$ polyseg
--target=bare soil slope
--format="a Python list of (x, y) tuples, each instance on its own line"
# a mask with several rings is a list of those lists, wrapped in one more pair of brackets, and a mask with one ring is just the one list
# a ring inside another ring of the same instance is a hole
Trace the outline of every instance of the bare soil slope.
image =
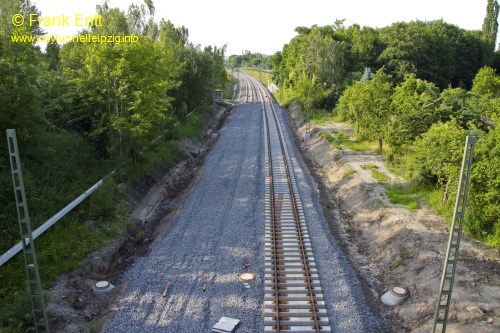
[[(385, 188), (373, 179), (371, 171), (361, 168), (366, 164), (374, 164), (394, 182), (404, 182), (386, 169), (382, 156), (373, 153), (334, 149), (328, 142), (320, 137), (321, 131), (329, 129), (341, 130), (348, 134), (352, 129), (344, 124), (331, 122), (324, 125), (310, 125), (310, 139), (303, 141), (306, 130), (301, 111), (294, 102), (288, 111), (294, 124), (298, 140), (302, 141), (302, 150), (323, 190), (326, 215), (332, 217), (329, 222), (336, 235), (357, 267), (360, 275), (367, 281), (373, 297), (373, 302), (382, 315), (391, 321), (396, 332), (431, 332), (438, 287), (448, 236), (448, 227), (441, 217), (435, 214), (422, 203), (413, 213), (403, 207), (391, 203), (385, 194)], [(498, 252), (486, 248), (474, 240), (463, 237), (453, 293), (448, 332), (500, 332), (500, 257)], [(395, 285), (409, 288), (410, 296), (401, 306), (389, 307), (381, 304), (380, 296)]]

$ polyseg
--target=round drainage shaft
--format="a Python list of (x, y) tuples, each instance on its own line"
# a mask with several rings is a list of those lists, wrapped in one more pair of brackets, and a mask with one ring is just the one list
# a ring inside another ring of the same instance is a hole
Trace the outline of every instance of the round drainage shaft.
[(94, 294), (101, 294), (109, 292), (114, 289), (114, 286), (110, 283), (107, 281), (99, 281), (94, 284), (93, 289)]
[(409, 291), (405, 288), (399, 287), (395, 287), (385, 293), (381, 298), (382, 302), (387, 305), (391, 305), (392, 306), (400, 304), (408, 297), (409, 293)]
[(409, 292), (408, 291), (407, 289), (400, 287), (394, 287), (391, 291), (395, 296), (400, 297), (407, 297)]
[(248, 282), (254, 279), (255, 279), (255, 275), (251, 273), (243, 273), (239, 275), (239, 279), (243, 282)]

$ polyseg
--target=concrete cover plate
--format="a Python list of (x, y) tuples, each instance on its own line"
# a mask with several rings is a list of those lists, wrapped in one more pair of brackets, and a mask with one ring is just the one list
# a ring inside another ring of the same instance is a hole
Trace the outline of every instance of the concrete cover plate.
[(219, 322), (214, 325), (212, 329), (212, 332), (222, 333), (231, 332), (239, 325), (240, 320), (227, 317), (222, 317), (219, 321)]

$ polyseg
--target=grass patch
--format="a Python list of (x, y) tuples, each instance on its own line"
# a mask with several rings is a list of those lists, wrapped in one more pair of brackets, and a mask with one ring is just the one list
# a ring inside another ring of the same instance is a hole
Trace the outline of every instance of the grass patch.
[[(334, 148), (339, 149), (348, 149), (358, 151), (366, 151), (375, 152), (379, 153), (378, 147), (378, 143), (375, 141), (369, 140), (365, 138), (359, 137), (350, 138), (349, 135), (342, 131), (323, 131), (320, 136), (325, 139), (331, 143)], [(331, 118), (326, 118), (326, 116), (321, 116), (316, 120), (317, 122), (326, 121), (325, 119), (331, 120)]]
[(429, 185), (414, 185), (415, 191), (419, 196), (426, 204), (429, 207), (437, 213), (442, 216), (450, 223), (452, 219), (454, 208), (454, 202), (455, 196), (453, 195), (450, 196), (447, 203), (443, 205), (442, 203), (443, 195), (443, 190), (437, 187)]
[(237, 86), (238, 80), (235, 78), (231, 76), (228, 82), (224, 85), (223, 94), (223, 98), (226, 99), (232, 99), (234, 94), (234, 87)]
[(388, 183), (390, 182), (390, 178), (384, 173), (380, 171), (376, 170), (371, 170), (372, 176), (377, 182), (382, 183)]
[(342, 149), (341, 143), (340, 142), (337, 138), (333, 136), (329, 133), (325, 131), (323, 131), (322, 133), (321, 131), (320, 137), (326, 140), (331, 144), (333, 148), (338, 149)]
[(332, 112), (330, 114), (330, 119), (332, 122), (343, 123), (347, 123), (347, 119), (343, 116)]
[[(384, 154), (387, 161), (386, 165), (390, 172), (411, 181), (409, 185), (395, 189), (393, 187), (394, 193), (394, 201), (402, 200), (410, 203), (413, 199), (405, 198), (398, 198), (398, 193), (404, 196), (413, 196), (422, 200), (426, 206), (430, 208), (436, 213), (444, 217), (450, 224), (453, 215), (454, 205), (454, 192), (452, 191), (447, 203), (442, 205), (443, 193), (443, 189), (429, 184), (422, 183), (414, 178), (415, 177), (413, 169), (414, 161), (414, 148), (410, 146), (403, 146), (398, 153), (388, 149)], [(417, 206), (413, 202), (411, 206)]]
[(410, 146), (404, 146), (400, 148), (400, 152), (395, 152), (394, 150), (390, 149), (384, 151), (384, 156), (387, 162), (386, 165), (390, 172), (394, 174), (398, 175), (408, 180), (414, 176), (413, 172), (414, 168), (414, 154), (415, 156), (414, 148)]
[(340, 116), (322, 109), (318, 110), (317, 109), (315, 110), (311, 110), (310, 116), (310, 120), (312, 124), (321, 125), (323, 125), (327, 123), (327, 122), (346, 123), (344, 119)]
[(431, 208), (433, 211), (442, 216), (450, 223), (453, 215), (454, 205), (453, 195), (446, 204), (442, 204), (443, 190), (432, 185), (410, 183), (409, 185), (393, 184), (386, 184), (386, 194), (392, 204), (399, 204), (407, 208), (408, 210), (413, 211), (420, 207), (419, 200), (423, 201), (427, 207)]
[(412, 256), (410, 252), (407, 248), (403, 247), (402, 247), (398, 250), (400, 251), (399, 256), (400, 257), (393, 262), (393, 267), (395, 268), (406, 265), (407, 261), (412, 258)]
[(351, 169), (347, 171), (342, 175), (342, 179), (348, 178), (350, 176), (355, 173), (356, 173), (356, 171), (352, 169)]
[(365, 170), (378, 170), (378, 166), (377, 166), (374, 164), (363, 164), (365, 165), (361, 165), (361, 168)]
[(378, 182), (384, 184), (388, 183), (390, 182), (390, 178), (384, 173), (378, 170), (380, 169), (374, 164), (364, 164), (366, 165), (361, 165), (361, 168), (365, 170), (370, 170), (373, 178)]
[(415, 194), (415, 190), (412, 186), (394, 185), (387, 185), (386, 188), (386, 194), (389, 199), (391, 203), (401, 205), (407, 208), (408, 210), (413, 211), (419, 208), (418, 199), (417, 195)]
[(362, 151), (379, 152), (378, 149), (378, 145), (376, 141), (372, 141), (364, 139), (357, 139), (353, 140), (346, 140), (344, 143), (346, 148), (357, 151)]

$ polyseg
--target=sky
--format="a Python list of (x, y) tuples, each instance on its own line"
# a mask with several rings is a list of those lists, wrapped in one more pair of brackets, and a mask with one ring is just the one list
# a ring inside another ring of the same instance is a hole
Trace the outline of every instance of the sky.
[[(362, 26), (377, 28), (388, 26), (395, 22), (418, 20), (429, 21), (440, 19), (468, 30), (481, 30), (486, 11), (487, 0), (331, 0), (327, 1), (315, 0), (296, 1), (260, 0), (241, 1), (227, 0), (198, 1), (190, 0), (156, 0), (154, 4), (156, 9), (154, 20), (158, 21), (163, 18), (170, 21), (176, 26), (184, 25), (189, 30), (189, 41), (202, 46), (214, 45), (219, 46), (227, 45), (227, 55), (240, 54), (245, 50), (269, 55), (282, 50), (283, 45), (289, 42), (296, 34), (294, 30), (297, 26), (331, 25), (338, 19), (345, 19), (346, 26), (356, 23)], [(44, 15), (49, 16), (65, 15), (72, 17), (76, 14), (91, 15), (96, 13), (95, 5), (103, 0), (60, 1), (46, 0), (31, 0)], [(68, 27), (44, 27), (46, 33), (71, 35), (82, 29), (73, 25)], [(131, 3), (142, 4), (143, 0), (108, 0), (110, 7), (118, 7), (125, 11)]]

